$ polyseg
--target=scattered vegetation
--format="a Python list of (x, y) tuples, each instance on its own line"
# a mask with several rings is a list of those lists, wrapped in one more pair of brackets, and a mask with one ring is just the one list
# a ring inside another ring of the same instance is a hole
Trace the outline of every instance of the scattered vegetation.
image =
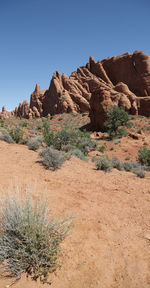
[[(30, 121), (16, 118), (0, 120), (1, 131), (0, 138), (1, 139), (9, 143), (14, 143), (14, 142), (28, 145), (29, 149), (37, 151), (41, 145), (46, 147), (44, 149), (48, 148), (52, 151), (51, 156), (47, 156), (47, 151), (45, 155), (46, 159), (45, 161), (41, 155), (41, 162), (48, 168), (54, 170), (60, 168), (62, 164), (55, 164), (53, 163), (53, 159), (59, 159), (58, 162), (63, 163), (63, 160), (59, 160), (62, 158), (64, 161), (73, 155), (83, 160), (88, 160), (87, 156), (90, 151), (98, 151), (102, 153), (106, 151), (107, 147), (105, 142), (100, 146), (97, 140), (101, 140), (106, 141), (118, 137), (112, 144), (112, 147), (107, 146), (109, 150), (118, 151), (114, 147), (124, 141), (119, 138), (128, 135), (127, 128), (132, 126), (132, 130), (135, 132), (141, 133), (142, 128), (145, 134), (150, 123), (146, 117), (148, 125), (141, 125), (141, 120), (136, 117), (129, 116), (123, 109), (113, 105), (107, 112), (107, 120), (104, 124), (109, 135), (109, 139), (105, 133), (96, 140), (91, 139), (90, 133), (82, 129), (87, 126), (87, 116), (83, 114), (72, 114), (74, 113), (56, 115), (52, 118), (42, 118)], [(150, 149), (144, 146), (148, 146), (148, 142), (145, 141), (143, 147), (139, 149), (138, 158), (139, 163), (133, 164), (128, 155), (125, 159), (126, 161), (122, 163), (116, 158), (108, 161), (106, 156), (106, 162), (111, 161), (111, 168), (117, 168), (115, 169), (134, 172), (134, 170), (150, 170)], [(60, 152), (61, 157), (60, 158), (54, 152)], [(134, 120), (137, 122), (129, 122), (129, 120)], [(126, 148), (125, 152), (129, 152)], [(96, 157), (97, 161), (100, 158)]]
[(81, 150), (86, 156), (89, 151), (91, 151), (96, 150), (98, 147), (98, 143), (90, 138), (90, 134), (86, 132), (82, 132), (78, 129), (74, 129), (66, 130), (68, 129), (63, 129), (54, 133), (54, 132), (50, 130), (50, 125), (48, 122), (44, 122), (43, 129), (43, 134), (44, 140), (45, 142), (48, 147), (52, 146), (54, 149), (61, 150), (65, 150), (67, 146), (68, 149), (68, 151), (70, 146), (71, 150), (76, 149)]
[(113, 169), (111, 168), (116, 168), (117, 170), (122, 171), (131, 172), (137, 175), (137, 177), (144, 178), (145, 178), (146, 174), (145, 174), (144, 170), (149, 170), (147, 166), (142, 166), (137, 162), (127, 161), (129, 162), (121, 162), (118, 158), (114, 158), (111, 160), (107, 159), (109, 158), (93, 157), (92, 159), (95, 163), (97, 170), (104, 170), (105, 172), (109, 172)]
[(18, 280), (25, 272), (28, 274), (35, 280), (40, 277), (40, 279), (43, 283), (48, 281), (48, 274), (56, 270), (60, 265), (58, 261), (60, 254), (60, 244), (67, 235), (69, 230), (71, 221), (66, 219), (59, 221), (49, 220), (49, 212), (45, 202), (41, 201), (33, 201), (31, 195), (26, 195), (26, 199), (20, 199), (20, 196), (16, 195), (9, 195), (7, 199), (1, 201), (2, 207), (0, 218), (1, 219), (0, 226), (0, 257), (1, 271), (7, 272), (7, 276), (15, 276)]

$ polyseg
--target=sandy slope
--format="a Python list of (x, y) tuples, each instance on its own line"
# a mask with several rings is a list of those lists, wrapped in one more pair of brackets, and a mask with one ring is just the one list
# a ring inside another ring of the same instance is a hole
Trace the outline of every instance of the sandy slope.
[[(0, 141), (0, 176), (1, 194), (7, 191), (8, 187), (16, 184), (21, 186), (26, 185), (30, 186), (34, 192), (35, 198), (40, 192), (44, 198), (46, 195), (53, 214), (72, 215), (76, 216), (75, 224), (71, 234), (65, 241), (63, 245), (65, 249), (62, 268), (56, 274), (51, 276), (53, 282), (51, 286), (43, 285), (38, 282), (34, 282), (24, 277), (13, 286), (19, 288), (49, 287), (56, 288), (93, 288), (97, 287), (104, 288), (131, 288), (146, 288), (150, 287), (150, 239), (150, 204), (150, 174), (144, 179), (137, 178), (134, 174), (125, 172), (120, 172), (114, 169), (112, 173), (105, 173), (101, 171), (95, 171), (93, 163), (87, 163), (74, 158), (63, 165), (62, 169), (55, 172), (46, 170), (37, 162), (38, 158), (38, 154), (21, 145), (9, 144)], [(5, 287), (11, 281), (1, 279), (0, 284), (0, 288)]]

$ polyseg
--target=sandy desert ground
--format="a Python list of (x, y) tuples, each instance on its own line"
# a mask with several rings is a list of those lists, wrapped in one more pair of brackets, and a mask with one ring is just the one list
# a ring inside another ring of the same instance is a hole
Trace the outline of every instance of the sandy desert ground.
[[(84, 162), (74, 157), (70, 160), (64, 163), (61, 169), (54, 172), (46, 169), (38, 163), (39, 158), (38, 153), (31, 151), (24, 145), (10, 144), (0, 141), (0, 179), (1, 195), (7, 192), (9, 187), (18, 186), (22, 188), (26, 186), (30, 187), (35, 198), (40, 194), (44, 198), (46, 197), (51, 210), (52, 215), (75, 216), (74, 225), (71, 234), (67, 237), (63, 243), (63, 247), (62, 268), (52, 275), (49, 275), (53, 285), (41, 284), (39, 281), (35, 282), (25, 276), (12, 287), (17, 288), (40, 288), (45, 287), (60, 288), (124, 288), (128, 287), (135, 288), (146, 288), (150, 287), (150, 211), (150, 172), (147, 172), (147, 177), (143, 179), (138, 178), (133, 173), (121, 171), (114, 169), (110, 174), (95, 170), (93, 162)], [(13, 280), (0, 278), (0, 288), (8, 287)]]

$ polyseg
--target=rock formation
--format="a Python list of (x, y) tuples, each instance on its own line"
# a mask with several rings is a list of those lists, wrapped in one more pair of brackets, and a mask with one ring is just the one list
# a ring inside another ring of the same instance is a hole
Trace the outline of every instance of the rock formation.
[[(123, 107), (127, 111), (132, 114), (138, 114), (146, 116), (150, 116), (150, 57), (143, 52), (135, 51), (133, 54), (127, 53), (119, 56), (106, 59), (96, 62), (95, 63), (92, 57), (91, 64), (91, 68), (97, 76), (102, 72), (102, 66), (108, 78), (111, 81), (112, 85), (110, 88), (107, 83), (105, 88), (99, 87), (92, 93), (90, 101), (90, 117), (92, 125), (96, 129), (104, 129), (104, 122), (106, 118), (106, 110), (112, 105), (117, 105)], [(101, 76), (104, 80), (105, 75)]]
[(5, 106), (2, 107), (2, 112), (0, 112), (0, 119), (3, 119), (4, 120), (14, 115), (14, 111), (12, 111), (10, 112), (6, 110)]
[(90, 111), (90, 118), (93, 126), (98, 129), (103, 129), (103, 124), (106, 117), (106, 110), (112, 105), (118, 105), (124, 107), (125, 110), (132, 114), (139, 114), (149, 116), (150, 114), (150, 57), (143, 52), (139, 51), (135, 51), (133, 54), (129, 53), (114, 57), (109, 58), (96, 62), (93, 57), (90, 57), (89, 62), (84, 66), (80, 67), (69, 76), (61, 75), (57, 70), (54, 74), (51, 80), (49, 88), (46, 90), (41, 90), (39, 84), (36, 85), (35, 91), (31, 94), (30, 103), (26, 101), (20, 104), (18, 108), (15, 109), (15, 115), (27, 118), (32, 118), (32, 116), (40, 117), (42, 116), (53, 115), (57, 113), (81, 112)]

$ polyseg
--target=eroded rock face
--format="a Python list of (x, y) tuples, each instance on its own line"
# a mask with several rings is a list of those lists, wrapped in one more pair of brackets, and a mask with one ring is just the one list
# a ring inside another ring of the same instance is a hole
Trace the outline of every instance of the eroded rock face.
[[(146, 55), (144, 52), (138, 51), (136, 51), (132, 54), (128, 53), (110, 58), (102, 60), (101, 63), (109, 78), (113, 84), (114, 85), (115, 85), (119, 82), (121, 82), (125, 83), (132, 92), (137, 96), (146, 96), (150, 95), (150, 56)], [(98, 65), (99, 61), (97, 64)]]
[(30, 105), (28, 101), (24, 100), (23, 102), (19, 104), (19, 106), (15, 108), (15, 115), (19, 117), (28, 118), (30, 107)]
[(48, 90), (41, 90), (39, 84), (36, 85), (35, 90), (31, 95), (30, 104), (25, 101), (18, 106), (15, 111), (15, 115), (27, 118), (46, 116), (58, 113), (81, 112), (90, 111), (90, 117), (92, 125), (95, 127), (103, 129), (103, 124), (106, 117), (105, 112), (111, 105), (118, 105), (124, 107), (125, 110), (132, 114), (140, 114), (148, 116), (150, 115), (150, 57), (143, 52), (139, 51), (135, 51), (133, 54), (129, 53), (109, 58), (96, 62), (93, 57), (90, 57), (89, 62), (84, 66), (80, 67), (69, 76), (61, 75), (57, 70), (53, 75)]
[(0, 112), (0, 119), (3, 119), (4, 120), (14, 115), (14, 111), (7, 111), (4, 105), (2, 108), (2, 112)]
[[(41, 90), (40, 88), (40, 84), (36, 84), (35, 90), (32, 93), (30, 99), (30, 109), (31, 109), (36, 111), (35, 113), (37, 113), (37, 111), (38, 111), (41, 116), (43, 112), (42, 105), (42, 99), (44, 98), (42, 98), (46, 90)], [(35, 108), (37, 108), (37, 110), (35, 110)], [(34, 107), (35, 107), (34, 109), (33, 108)]]
[(109, 88), (109, 90), (107, 86), (107, 89), (99, 87), (96, 91), (92, 93), (92, 96), (90, 100), (90, 108), (91, 106), (90, 115), (91, 123), (93, 127), (97, 130), (104, 130), (104, 123), (106, 120), (106, 112), (112, 105), (116, 105), (120, 107), (122, 107), (128, 112), (133, 115), (138, 114), (138, 109), (137, 100), (136, 102), (137, 97), (128, 89), (127, 85), (121, 82), (120, 82), (113, 88)]
[[(94, 68), (98, 76), (98, 70), (101, 65), (103, 66), (104, 70), (111, 81), (112, 85), (110, 89), (107, 84), (107, 94), (105, 88), (103, 88), (103, 94), (100, 87), (91, 95), (90, 106), (90, 117), (92, 125), (96, 129), (104, 129), (104, 122), (106, 118), (106, 110), (112, 105), (117, 105), (124, 108), (128, 112), (131, 114), (138, 114), (146, 116), (150, 116), (150, 57), (143, 52), (139, 51), (136, 51), (132, 54), (128, 53), (115, 57), (110, 58), (94, 63)], [(93, 66), (93, 60), (90, 65)], [(107, 97), (101, 97), (105, 94)], [(95, 65), (98, 69), (96, 71)], [(105, 74), (103, 78), (104, 80)]]

